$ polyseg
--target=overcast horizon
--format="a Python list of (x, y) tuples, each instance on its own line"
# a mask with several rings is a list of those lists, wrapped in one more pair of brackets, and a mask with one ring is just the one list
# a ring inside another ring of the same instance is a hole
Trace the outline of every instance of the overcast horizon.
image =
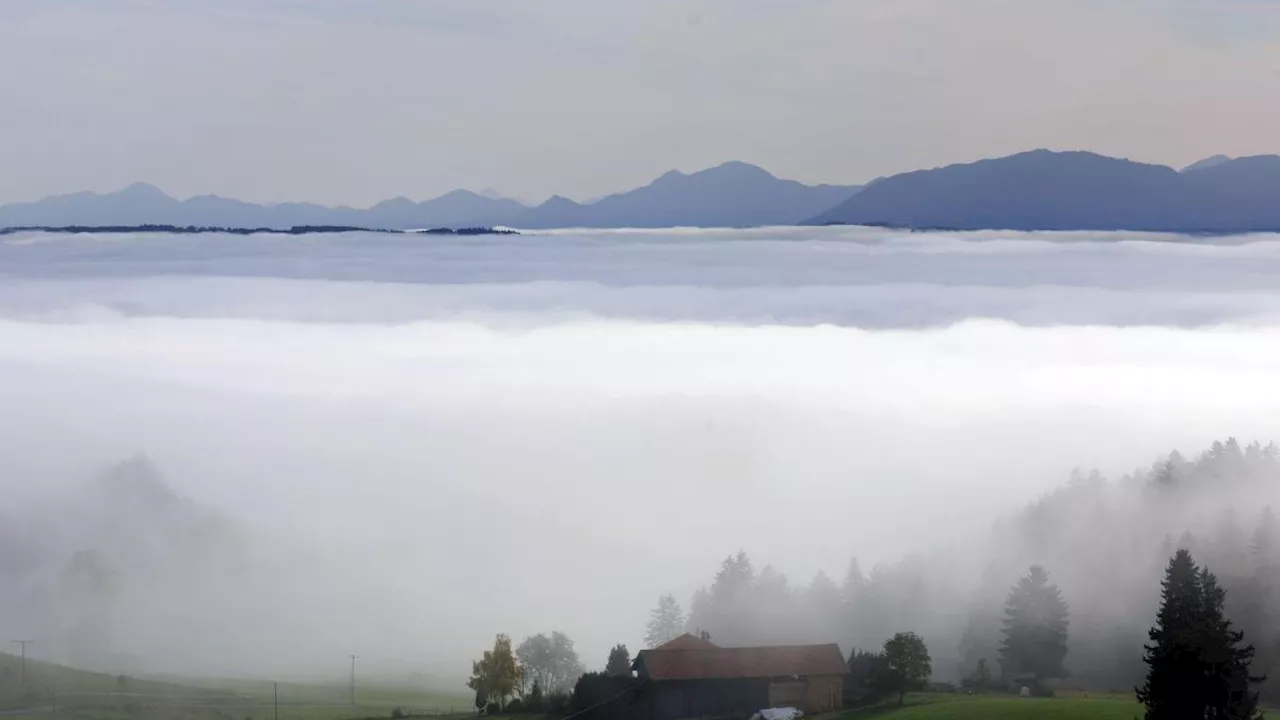
[(559, 193), (582, 201), (644, 184), (672, 168), (687, 172), (738, 159), (806, 183), (860, 183), (884, 175), (1038, 148), (1081, 149), (1178, 167), (1214, 154), (1247, 155), (1276, 152), (1270, 120), (1280, 114), (1280, 47), (1270, 41), (1280, 27), (1277, 3), (1266, 0), (977, 1), (960, 5), (939, 0), (616, 2), (606, 8), (581, 0), (554, 0), (525, 7), (480, 0), (434, 2), (231, 0), (213, 5), (186, 0), (11, 0), (0, 6), (0, 91), (15, 102), (0, 135), (0, 204), (80, 191), (112, 191), (142, 180), (180, 197), (211, 193), (256, 202), (306, 201), (362, 206), (400, 195), (423, 200), (460, 187), (534, 201)]

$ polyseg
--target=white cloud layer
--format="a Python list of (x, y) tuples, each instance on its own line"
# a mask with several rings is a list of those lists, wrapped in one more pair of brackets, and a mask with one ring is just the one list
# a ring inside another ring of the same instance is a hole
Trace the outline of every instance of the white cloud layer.
[[(264, 572), (194, 620), (182, 595), (168, 595), (127, 634), (126, 649), (190, 671), (277, 670), (336, 672), (348, 651), (456, 677), (494, 632), (567, 631), (594, 665), (615, 641), (637, 646), (648, 608), (662, 591), (684, 598), (738, 548), (802, 581), (821, 568), (836, 576), (852, 554), (868, 565), (983, 530), (996, 514), (1015, 509), (1083, 465), (1123, 473), (1174, 447), (1192, 450), (1224, 436), (1280, 439), (1277, 324), (1280, 241), (1268, 236), (1204, 243), (1107, 236), (897, 236), (877, 230), (755, 230), (737, 242), (726, 232), (560, 234), (442, 241), (385, 237), (16, 237), (0, 242), (0, 398), (5, 496), (18, 499), (74, 486), (105, 464), (138, 451), (151, 455), (182, 493), (229, 510), (250, 532)], [(198, 638), (206, 653), (174, 655), (175, 638)], [(378, 588), (378, 612), (369, 612), (367, 589)]]

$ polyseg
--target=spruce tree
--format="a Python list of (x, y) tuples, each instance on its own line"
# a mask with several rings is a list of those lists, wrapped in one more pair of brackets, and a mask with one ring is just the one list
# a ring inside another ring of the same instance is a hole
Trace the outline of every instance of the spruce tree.
[(1139, 702), (1146, 706), (1146, 720), (1202, 720), (1206, 718), (1238, 720), (1251, 720), (1259, 716), (1257, 705), (1258, 696), (1250, 690), (1250, 685), (1261, 680), (1250, 676), (1249, 667), (1254, 652), (1252, 646), (1242, 645), (1243, 633), (1233, 630), (1223, 611), (1225, 594), (1212, 574), (1197, 567), (1189, 551), (1180, 548), (1171, 560), (1162, 583), (1161, 602), (1156, 624), (1148, 633), (1153, 644), (1145, 646), (1144, 661), (1149, 667), (1146, 682), (1137, 692)]
[(1002, 631), (1004, 638), (1000, 647), (1000, 660), (1005, 676), (1011, 678), (1028, 675), (1033, 676), (1037, 682), (1066, 676), (1064, 662), (1067, 651), (1068, 609), (1057, 586), (1049, 583), (1047, 574), (1040, 566), (1034, 566), (1011, 590), (1008, 597)]
[(1197, 652), (1199, 619), (1202, 613), (1199, 572), (1188, 550), (1179, 549), (1170, 561), (1161, 588), (1161, 603), (1156, 623), (1148, 633), (1152, 644), (1144, 646), (1144, 662), (1149, 666), (1145, 684), (1137, 690), (1138, 699), (1146, 708), (1145, 720), (1180, 720), (1184, 718), (1203, 718), (1204, 698), (1202, 665)]
[(659, 646), (676, 638), (684, 631), (686, 620), (682, 611), (674, 596), (669, 594), (659, 597), (658, 606), (651, 611), (650, 619), (646, 627), (645, 639), (647, 647), (651, 648)]
[(1215, 576), (1203, 568), (1199, 574), (1201, 598), (1201, 616), (1198, 629), (1202, 634), (1201, 658), (1205, 664), (1207, 717), (1246, 720), (1258, 717), (1258, 694), (1250, 691), (1250, 684), (1261, 682), (1262, 678), (1251, 677), (1249, 669), (1255, 650), (1251, 645), (1242, 645), (1243, 633), (1232, 629), (1232, 623), (1224, 616), (1225, 592), (1218, 584)]

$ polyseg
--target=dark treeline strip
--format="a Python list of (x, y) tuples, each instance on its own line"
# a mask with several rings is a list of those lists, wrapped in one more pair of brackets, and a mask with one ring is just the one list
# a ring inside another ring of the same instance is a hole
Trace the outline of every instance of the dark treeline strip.
[(161, 224), (139, 225), (79, 226), (17, 226), (0, 228), (0, 236), (28, 232), (38, 232), (68, 234), (124, 234), (128, 233), (217, 234), (251, 235), (256, 234), (286, 234), (290, 235), (323, 234), (358, 232), (385, 234), (415, 234), (472, 236), (479, 235), (514, 235), (519, 233), (513, 229), (484, 227), (446, 228), (435, 228), (423, 230), (397, 230), (351, 226), (308, 225), (285, 228), (258, 227), (252, 228), (212, 226), (182, 226)]

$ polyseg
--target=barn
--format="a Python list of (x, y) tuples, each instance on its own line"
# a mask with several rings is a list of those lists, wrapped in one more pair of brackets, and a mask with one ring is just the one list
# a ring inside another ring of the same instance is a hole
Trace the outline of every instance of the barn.
[(764, 707), (799, 707), (808, 715), (842, 709), (843, 679), (847, 669), (841, 652), (836, 644), (724, 648), (687, 634), (657, 648), (639, 651), (633, 665), (640, 681), (634, 702), (635, 716), (643, 720), (676, 720), (696, 717), (745, 718)]

